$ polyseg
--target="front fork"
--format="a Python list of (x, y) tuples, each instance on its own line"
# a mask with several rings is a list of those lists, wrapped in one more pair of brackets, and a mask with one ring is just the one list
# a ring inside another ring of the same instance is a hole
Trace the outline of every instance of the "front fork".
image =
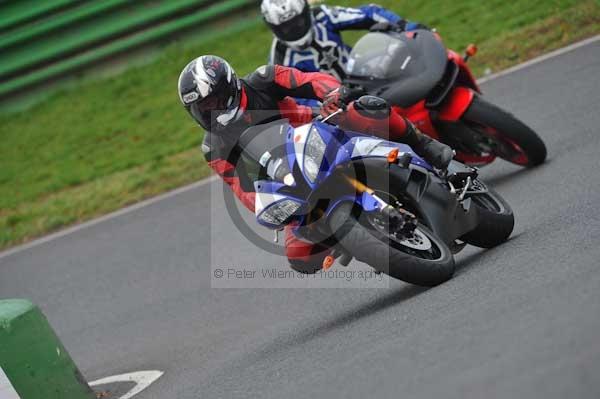
[(348, 175), (343, 175), (347, 183), (349, 183), (355, 190), (359, 194), (363, 195), (368, 194), (379, 206), (380, 210), (384, 209), (391, 206), (391, 205), (386, 202), (378, 196), (376, 195), (374, 190), (370, 188), (366, 185), (358, 180), (352, 177), (346, 176)]
[[(364, 210), (369, 211), (379, 211), (383, 216), (390, 231), (401, 233), (405, 235), (410, 235), (417, 226), (417, 219), (415, 215), (401, 208), (394, 207), (376, 194), (374, 190), (355, 178), (344, 174), (343, 178), (355, 191), (358, 195), (362, 196), (361, 201)], [(324, 259), (322, 266), (323, 270), (327, 270), (333, 266), (336, 258), (339, 258), (342, 265), (347, 266), (353, 257), (341, 249), (334, 249), (334, 251)]]

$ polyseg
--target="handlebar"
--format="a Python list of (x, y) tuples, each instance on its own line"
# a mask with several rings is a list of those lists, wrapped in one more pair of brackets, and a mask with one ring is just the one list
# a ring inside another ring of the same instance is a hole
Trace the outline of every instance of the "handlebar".
[[(320, 115), (316, 118), (319, 121), (323, 123), (325, 123), (330, 119), (346, 111), (340, 107), (338, 110), (324, 118)], [(319, 119), (320, 117), (320, 121)]]

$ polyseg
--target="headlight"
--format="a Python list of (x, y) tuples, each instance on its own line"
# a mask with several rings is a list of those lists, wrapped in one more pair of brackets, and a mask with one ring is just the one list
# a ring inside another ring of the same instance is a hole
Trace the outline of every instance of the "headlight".
[(325, 151), (326, 145), (318, 131), (315, 127), (312, 127), (305, 145), (304, 154), (304, 172), (311, 183), (314, 183), (318, 175)]
[(313, 184), (319, 172), (320, 164), (317, 164), (314, 158), (306, 157), (304, 161), (304, 170), (306, 175), (310, 180)]
[(274, 204), (266, 209), (259, 215), (259, 219), (263, 222), (273, 225), (281, 225), (301, 207), (301, 204), (297, 202), (292, 200), (287, 199)]

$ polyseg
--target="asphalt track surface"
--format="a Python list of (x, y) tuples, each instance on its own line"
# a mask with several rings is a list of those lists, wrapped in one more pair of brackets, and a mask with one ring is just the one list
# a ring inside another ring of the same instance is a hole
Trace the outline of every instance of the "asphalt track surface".
[[(500, 161), (484, 170), (483, 175), (513, 206), (517, 220), (512, 240), (488, 251), (470, 248), (458, 257), (458, 270), (454, 280), (427, 290), (392, 280), (387, 289), (211, 289), (211, 275), (216, 265), (267, 265), (286, 269), (284, 260), (253, 247), (231, 225), (221, 203), (211, 200), (210, 192), (218, 192), (221, 182), (212, 182), (70, 234), (0, 258), (0, 297), (28, 297), (41, 306), (88, 380), (137, 370), (158, 369), (166, 374), (137, 398), (177, 399), (222, 397), (303, 398), (327, 397), (480, 398), (600, 398), (600, 158), (600, 41), (483, 84), (487, 98), (515, 113), (542, 135), (549, 148), (549, 162), (536, 170), (524, 170)], [(351, 264), (351, 270), (367, 270), (365, 265)]]

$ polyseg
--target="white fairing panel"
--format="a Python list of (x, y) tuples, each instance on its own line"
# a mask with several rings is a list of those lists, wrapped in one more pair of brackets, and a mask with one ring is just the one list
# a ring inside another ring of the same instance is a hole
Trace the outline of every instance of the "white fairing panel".
[(293, 139), (294, 143), (294, 149), (297, 162), (302, 172), (304, 173), (304, 152), (305, 144), (309, 134), (312, 124), (307, 124), (301, 126), (294, 129), (294, 135)]
[(255, 200), (255, 215), (257, 216), (261, 214), (264, 209), (265, 209), (275, 202), (279, 201), (288, 197), (279, 194), (265, 193), (256, 193)]

